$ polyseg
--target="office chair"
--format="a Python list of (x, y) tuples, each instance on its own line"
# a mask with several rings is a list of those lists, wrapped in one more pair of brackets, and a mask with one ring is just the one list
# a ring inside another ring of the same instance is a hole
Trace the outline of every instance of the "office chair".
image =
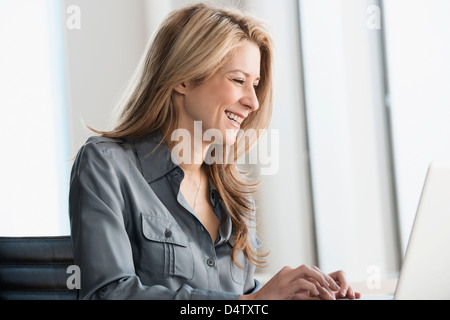
[(74, 265), (73, 258), (72, 244), (70, 236), (58, 236), (56, 237), (0, 237), (0, 299), (7, 300), (76, 300), (78, 297), (78, 290), (68, 288), (67, 281), (72, 274), (70, 266)]

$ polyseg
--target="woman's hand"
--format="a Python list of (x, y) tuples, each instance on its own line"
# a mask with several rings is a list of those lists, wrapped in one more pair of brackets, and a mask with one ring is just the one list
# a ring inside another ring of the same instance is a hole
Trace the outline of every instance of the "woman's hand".
[(351, 287), (348, 282), (344, 271), (337, 271), (328, 275), (333, 278), (335, 282), (339, 285), (340, 289), (335, 295), (337, 300), (338, 299), (346, 298), (351, 299), (357, 299), (361, 298), (361, 294), (358, 292), (354, 292), (354, 291)]
[(240, 296), (239, 300), (310, 300), (314, 299), (335, 300), (335, 293), (339, 291), (340, 287), (336, 283), (332, 277), (324, 273), (317, 268), (303, 265), (295, 269), (289, 267), (285, 267), (278, 273), (265, 285), (258, 291), (252, 294)]
[(277, 274), (265, 285), (258, 291), (252, 294), (240, 296), (239, 300), (333, 300), (343, 298), (355, 299), (360, 297), (360, 293), (355, 293), (349, 285), (344, 272), (340, 271), (335, 272), (328, 275), (324, 273), (316, 267), (311, 267), (303, 265), (295, 269), (289, 267), (285, 267)]

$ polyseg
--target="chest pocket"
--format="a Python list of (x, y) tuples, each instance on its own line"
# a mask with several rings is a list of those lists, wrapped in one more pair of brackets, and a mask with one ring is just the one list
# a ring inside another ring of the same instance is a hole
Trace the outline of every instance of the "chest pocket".
[(141, 214), (142, 220), (142, 230), (145, 240), (142, 246), (141, 253), (142, 257), (141, 262), (141, 268), (150, 274), (157, 277), (179, 277), (187, 279), (192, 279), (194, 274), (194, 262), (192, 252), (188, 238), (175, 221), (151, 215)]

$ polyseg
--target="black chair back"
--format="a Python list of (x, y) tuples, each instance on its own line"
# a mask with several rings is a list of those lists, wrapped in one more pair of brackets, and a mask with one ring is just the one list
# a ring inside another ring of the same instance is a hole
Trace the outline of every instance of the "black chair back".
[(62, 236), (58, 237), (0, 237), (0, 299), (7, 300), (76, 300), (78, 296), (78, 289), (68, 289), (72, 287), (70, 279), (74, 271), (69, 267), (74, 265), (73, 256), (72, 245), (70, 236)]

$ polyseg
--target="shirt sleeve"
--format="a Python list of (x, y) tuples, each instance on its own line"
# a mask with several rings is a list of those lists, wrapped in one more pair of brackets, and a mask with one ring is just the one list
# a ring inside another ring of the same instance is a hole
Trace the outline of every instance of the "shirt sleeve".
[(193, 288), (187, 285), (183, 285), (176, 291), (159, 285), (151, 286), (144, 286), (135, 272), (131, 244), (125, 226), (124, 212), (126, 211), (124, 198), (121, 191), (123, 178), (116, 169), (125, 164), (120, 162), (126, 156), (102, 148), (100, 143), (88, 142), (79, 151), (72, 168), (70, 184), (69, 201), (69, 210), (74, 256), (75, 263), (80, 267), (81, 277), (80, 299), (109, 299), (126, 300), (130, 299), (151, 300), (162, 299), (166, 300), (173, 299), (230, 300), (239, 298), (239, 294), (224, 292), (220, 292)]

